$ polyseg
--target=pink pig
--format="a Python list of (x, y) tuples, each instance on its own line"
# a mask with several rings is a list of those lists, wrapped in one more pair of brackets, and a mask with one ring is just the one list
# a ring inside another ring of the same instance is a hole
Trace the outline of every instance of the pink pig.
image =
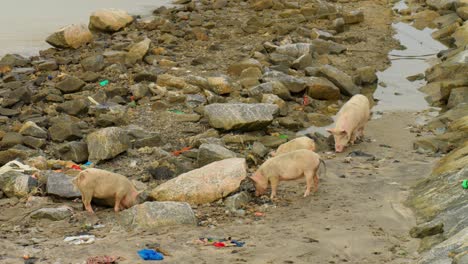
[(257, 196), (264, 194), (268, 187), (268, 183), (270, 182), (272, 191), (271, 192), (271, 199), (274, 199), (276, 196), (278, 184), (281, 181), (295, 180), (305, 176), (306, 182), (306, 190), (303, 197), (307, 197), (310, 193), (312, 185), (314, 183), (314, 192), (318, 191), (318, 182), (319, 184), (318, 171), (321, 163), (325, 164), (323, 160), (321, 160), (319, 155), (311, 150), (302, 149), (283, 154), (269, 159), (262, 164), (254, 174), (250, 177), (254, 182)]
[(82, 171), (74, 178), (73, 183), (80, 191), (82, 195), (82, 201), (87, 211), (94, 214), (94, 212), (91, 206), (91, 202), (93, 198), (102, 199), (108, 203), (113, 202), (114, 204), (114, 211), (117, 212), (121, 209), (126, 209), (131, 207), (138, 203), (138, 197), (140, 193), (135, 188), (128, 178), (122, 175), (103, 170), (93, 168), (89, 168)]
[(348, 143), (354, 144), (355, 140), (364, 136), (364, 129), (369, 119), (370, 115), (370, 106), (368, 98), (365, 95), (357, 94), (352, 97), (349, 101), (345, 103), (338, 113), (335, 128), (326, 130), (330, 133), (333, 134), (335, 142), (335, 152), (342, 152)]
[(305, 136), (301, 137), (299, 137), (280, 145), (277, 150), (277, 151), (272, 153), (272, 156), (276, 156), (300, 149), (307, 149), (313, 151), (315, 151), (316, 148), (314, 140)]

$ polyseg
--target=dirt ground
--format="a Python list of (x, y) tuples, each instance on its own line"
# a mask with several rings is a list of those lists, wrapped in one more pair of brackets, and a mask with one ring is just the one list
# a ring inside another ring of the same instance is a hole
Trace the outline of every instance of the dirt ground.
[[(68, 224), (42, 221), (25, 229), (14, 228), (9, 232), (3, 233), (0, 248), (9, 258), (0, 259), (1, 263), (20, 263), (19, 257), (25, 254), (48, 256), (48, 260), (38, 263), (81, 263), (90, 255), (115, 255), (127, 258), (121, 263), (151, 263), (139, 260), (136, 252), (148, 243), (158, 243), (173, 256), (165, 258), (164, 263), (210, 263), (214, 261), (222, 263), (412, 263), (417, 255), (417, 241), (409, 236), (408, 231), (416, 223), (411, 211), (403, 205), (411, 185), (429, 173), (434, 159), (415, 153), (412, 149), (414, 134), (409, 132), (409, 126), (414, 123), (416, 115), (412, 113), (387, 113), (382, 118), (370, 121), (365, 141), (337, 155), (326, 155), (327, 175), (322, 177), (318, 193), (308, 198), (301, 197), (306, 183), (302, 181), (282, 183), (279, 189), (280, 200), (274, 204), (251, 204), (245, 216), (219, 217), (212, 226), (198, 227), (173, 227), (143, 232), (127, 232), (112, 224), (113, 213), (108, 210), (100, 211), (97, 215), (107, 227), (90, 231), (100, 239), (90, 245), (68, 245), (63, 242), (63, 235), (72, 235), (81, 230), (86, 216), (79, 203), (70, 203), (78, 212)], [(192, 241), (200, 237), (230, 237), (247, 243), (241, 248), (218, 248), (193, 245)], [(224, 208), (213, 205), (205, 208), (196, 208), (197, 215), (222, 213)], [(348, 164), (345, 160), (349, 153), (359, 150), (374, 157), (352, 157)], [(253, 211), (265, 212), (264, 217), (254, 217)], [(7, 208), (2, 218), (12, 212)], [(14, 208), (17, 216), (18, 208)]]
[[(89, 231), (97, 237), (96, 243), (89, 245), (68, 245), (63, 240), (64, 236), (75, 235), (85, 229), (85, 224), (90, 220), (82, 210), (80, 202), (63, 202), (76, 210), (74, 216), (68, 220), (55, 222), (44, 220), (28, 222), (24, 218), (36, 208), (16, 199), (0, 199), (0, 263), (23, 263), (22, 255), (38, 256), (42, 259), (35, 263), (84, 263), (89, 256), (102, 255), (122, 256), (126, 259), (120, 263), (153, 263), (149, 261), (141, 261), (136, 252), (149, 243), (158, 243), (172, 255), (165, 258), (164, 263), (373, 263), (413, 263), (417, 255), (418, 240), (410, 238), (408, 231), (415, 225), (415, 219), (411, 211), (403, 205), (411, 185), (429, 174), (434, 159), (414, 152), (412, 148), (412, 142), (415, 136), (409, 128), (417, 118), (417, 113), (386, 113), (379, 119), (371, 120), (366, 131), (366, 140), (340, 154), (321, 153), (327, 164), (327, 175), (322, 177), (318, 193), (308, 198), (302, 197), (305, 186), (303, 181), (281, 183), (279, 189), (279, 201), (274, 203), (257, 200), (247, 207), (244, 216), (226, 214), (223, 205), (215, 204), (193, 208), (199, 220), (203, 220), (203, 225), (196, 227), (179, 226), (153, 230), (128, 232), (115, 225), (113, 210), (99, 210), (96, 215), (105, 227)], [(345, 5), (348, 10), (359, 8), (365, 11), (366, 21), (356, 26), (360, 29), (343, 34), (343, 43), (352, 50), (345, 56), (328, 56), (332, 63), (347, 71), (363, 66), (372, 65), (381, 71), (388, 65), (387, 52), (397, 46), (391, 35), (392, 12), (385, 1), (362, 1)], [(174, 144), (188, 135), (183, 133), (172, 133), (181, 127), (149, 120), (159, 120), (151, 116), (159, 113), (149, 111), (135, 122), (150, 126), (145, 128), (168, 136), (168, 141)], [(195, 245), (191, 242), (200, 237), (229, 237), (246, 243), (243, 248), (219, 248)], [(346, 158), (348, 154), (359, 150), (372, 156)], [(128, 159), (118, 158), (102, 166), (111, 166), (117, 163), (127, 164)], [(39, 206), (58, 205), (50, 198)], [(198, 134), (207, 128), (201, 126), (195, 126)], [(263, 212), (264, 216), (255, 216), (254, 212)], [(218, 59), (219, 52), (213, 56)]]

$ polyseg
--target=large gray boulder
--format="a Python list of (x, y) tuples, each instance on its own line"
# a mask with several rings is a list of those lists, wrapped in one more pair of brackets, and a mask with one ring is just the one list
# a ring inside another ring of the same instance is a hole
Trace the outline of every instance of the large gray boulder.
[(237, 130), (250, 131), (263, 129), (273, 122), (274, 116), (278, 111), (279, 109), (277, 105), (269, 104), (245, 104), (239, 103), (237, 104), (213, 104), (209, 105), (204, 108), (204, 114), (208, 119), (211, 126), (217, 129), (226, 130)]
[(72, 216), (73, 212), (71, 207), (65, 206), (60, 206), (62, 207), (54, 208), (42, 208), (31, 213), (30, 216), (31, 219), (48, 219), (54, 221), (58, 221), (66, 219)]
[(89, 161), (100, 161), (110, 159), (115, 157), (120, 154), (124, 152), (131, 147), (130, 139), (126, 131), (120, 128), (116, 127), (109, 127), (98, 130), (92, 133), (87, 136), (86, 141), (88, 146), (89, 156)]
[(80, 163), (87, 161), (89, 156), (87, 143), (83, 142), (77, 141), (73, 141), (71, 142), (67, 142), (62, 144), (58, 146), (56, 155), (62, 160), (70, 160), (75, 162)]
[(180, 201), (187, 202), (191, 204), (203, 204), (213, 202), (227, 196), (238, 189), (242, 180), (247, 176), (247, 167), (245, 159), (241, 158), (231, 158), (214, 162), (201, 168), (193, 170), (183, 174), (160, 185), (151, 191), (150, 196), (152, 199), (160, 201)]
[(43, 177), (47, 177), (47, 194), (51, 195), (55, 195), (59, 197), (66, 198), (77, 198), (82, 196), (78, 189), (76, 189), (72, 183), (73, 177), (69, 176), (65, 174), (51, 171), (47, 171), (43, 173)]
[(107, 9), (101, 9), (96, 11), (91, 14), (90, 19), (89, 28), (107, 32), (114, 32), (118, 31), (122, 29), (132, 22), (134, 21), (133, 17), (129, 15), (126, 11), (118, 9), (111, 8)]
[(93, 36), (86, 25), (82, 24), (77, 25), (71, 25), (64, 27), (53, 33), (48, 37), (47, 36), (46, 42), (54, 47), (59, 48), (71, 48), (76, 49), (92, 41), (93, 40)]
[(303, 91), (306, 87), (306, 82), (301, 78), (294, 77), (278, 71), (270, 71), (265, 73), (262, 77), (263, 80), (267, 82), (271, 82), (278, 81), (284, 85), (290, 92), (297, 93)]
[(47, 138), (47, 131), (36, 125), (35, 123), (31, 121), (28, 121), (24, 123), (19, 132), (21, 134), (24, 136), (30, 136), (38, 138)]
[(354, 83), (353, 79), (349, 75), (334, 67), (330, 65), (325, 65), (319, 68), (319, 75), (326, 78), (332, 82), (340, 89), (341, 93), (348, 96), (352, 96), (357, 94), (360, 93), (360, 87), (356, 86)]
[(199, 148), (198, 153), (198, 166), (204, 166), (213, 162), (225, 159), (231, 158), (235, 158), (237, 155), (236, 153), (220, 145), (216, 144), (203, 143)]
[(29, 194), (32, 189), (38, 185), (38, 180), (30, 176), (17, 171), (8, 171), (0, 175), (0, 190), (8, 197), (25, 197)]
[(119, 221), (122, 226), (132, 229), (153, 229), (165, 226), (184, 225), (197, 225), (197, 219), (189, 204), (185, 203), (167, 201), (169, 202), (146, 202), (142, 204), (134, 206), (132, 208), (122, 211), (119, 217)]

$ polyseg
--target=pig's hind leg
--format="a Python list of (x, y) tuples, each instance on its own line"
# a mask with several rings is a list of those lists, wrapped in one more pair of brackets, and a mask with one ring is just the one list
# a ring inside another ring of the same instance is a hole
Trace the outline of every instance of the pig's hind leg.
[(93, 209), (92, 208), (91, 203), (93, 195), (92, 193), (88, 192), (82, 192), (82, 201), (85, 208), (89, 213), (94, 213)]
[(307, 171), (303, 174), (305, 175), (306, 183), (306, 190), (304, 194), (304, 197), (306, 197), (310, 195), (311, 190), (314, 179), (314, 175), (313, 171)]

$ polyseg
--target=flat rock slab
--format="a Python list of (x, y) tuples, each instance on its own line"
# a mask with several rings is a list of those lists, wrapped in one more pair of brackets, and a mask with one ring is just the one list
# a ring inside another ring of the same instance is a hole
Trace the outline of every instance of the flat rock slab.
[(197, 220), (193, 211), (188, 203), (176, 202), (169, 202), (146, 202), (142, 204), (134, 206), (131, 208), (121, 212), (119, 219), (121, 225), (128, 228), (145, 229), (150, 229), (164, 226), (183, 225), (197, 225)]
[(277, 105), (269, 104), (239, 104), (212, 104), (205, 107), (205, 115), (209, 120), (211, 126), (217, 129), (226, 130), (234, 130), (251, 131), (263, 129), (273, 122), (274, 115), (278, 112), (279, 109)]
[(159, 201), (183, 201), (192, 204), (203, 204), (213, 202), (227, 196), (238, 189), (242, 180), (247, 176), (247, 167), (245, 159), (241, 158), (231, 158), (215, 162), (198, 169), (193, 170), (183, 174), (158, 186), (150, 192), (150, 197)]

